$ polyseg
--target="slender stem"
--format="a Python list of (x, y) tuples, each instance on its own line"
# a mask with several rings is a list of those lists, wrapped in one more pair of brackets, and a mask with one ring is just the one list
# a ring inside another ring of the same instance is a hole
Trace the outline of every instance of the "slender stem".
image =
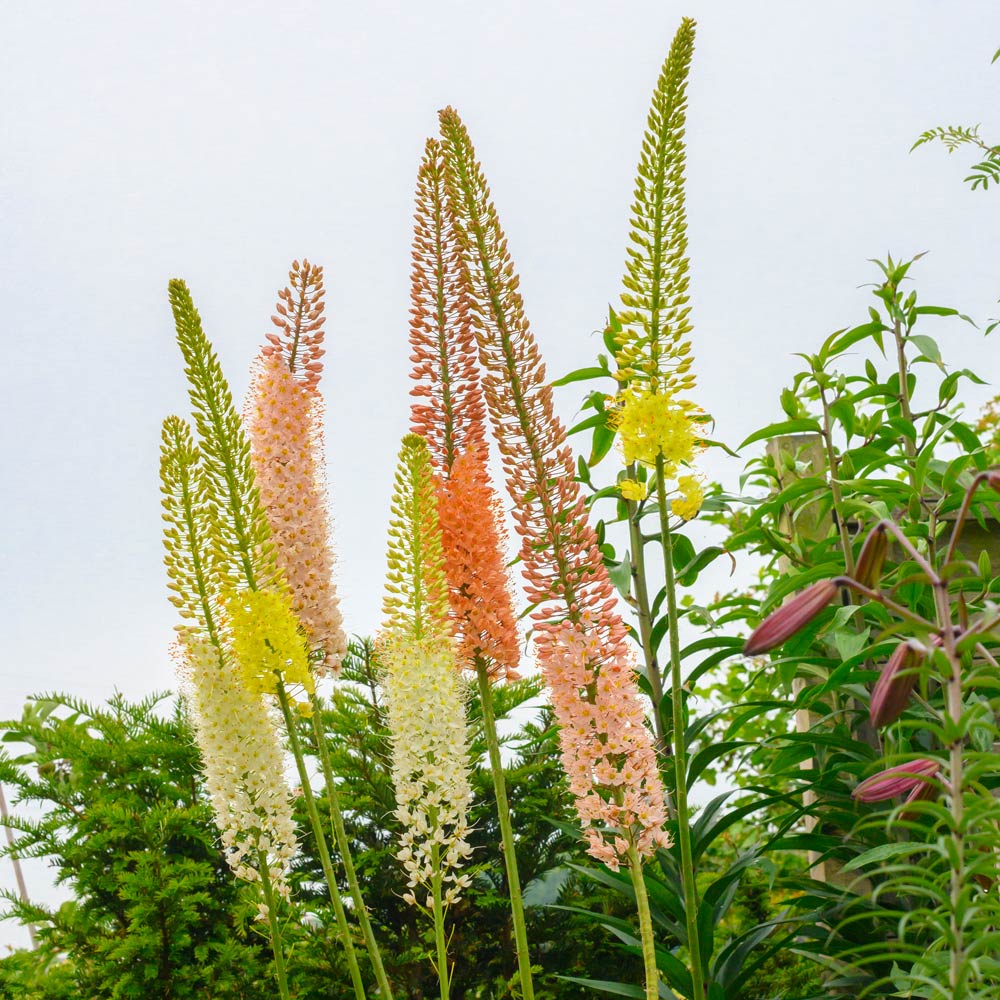
[(943, 641), (943, 647), (950, 669), (945, 686), (946, 710), (955, 730), (955, 735), (949, 747), (949, 794), (951, 814), (951, 836), (952, 840), (950, 886), (950, 963), (949, 974), (950, 996), (955, 1000), (964, 1000), (967, 994), (965, 975), (965, 946), (962, 914), (965, 910), (966, 881), (964, 855), (963, 823), (964, 819), (964, 765), (962, 741), (959, 736), (962, 714), (962, 682), (961, 661), (956, 648), (946, 583), (937, 579), (934, 585), (935, 600)]
[(831, 417), (824, 386), (819, 389), (824, 421), (822, 434), (830, 477), (829, 482), (835, 512), (842, 551), (845, 560), (846, 574), (853, 577), (855, 568), (853, 551), (845, 517), (843, 513), (843, 500), (839, 481), (839, 469), (833, 439)]
[(434, 870), (432, 881), (432, 906), (435, 932), (436, 952), (436, 969), (438, 974), (440, 989), (440, 1000), (449, 1000), (450, 990), (450, 973), (445, 930), (445, 915), (442, 894), (442, 876), (439, 869), (439, 845), (435, 844), (432, 849), (432, 863)]
[(265, 852), (258, 849), (258, 868), (264, 900), (268, 913), (269, 933), (274, 959), (275, 973), (281, 1000), (289, 1000), (289, 996), (281, 935), (276, 908), (274, 894), (271, 883), (267, 859)]
[[(26, 906), (30, 906), (30, 901), (19, 857), (13, 853), (15, 837), (9, 823), (9, 817), (6, 800), (2, 785), (0, 783), (0, 819), (4, 825), (6, 838), (11, 851), (8, 855), (11, 860), (20, 899)], [(34, 922), (28, 922), (26, 925), (32, 950), (38, 947)]]
[[(635, 595), (640, 637), (646, 669), (652, 693), (654, 731), (657, 739), (657, 750), (666, 757), (666, 737), (660, 711), (663, 695), (662, 679), (655, 651), (652, 646), (652, 617), (645, 571), (644, 542), (639, 521), (641, 506), (633, 501), (627, 501), (629, 529), (632, 553), (631, 560), (632, 587)], [(634, 463), (629, 469), (629, 476), (634, 479)]]
[(648, 897), (643, 876), (643, 865), (634, 843), (630, 843), (628, 854), (630, 874), (637, 904), (645, 977), (645, 988), (646, 1000), (657, 1000), (658, 996), (659, 975), (655, 955), (655, 938), (652, 923)]
[(663, 456), (659, 455), (656, 462), (657, 490), (664, 564), (671, 666), (672, 732), (675, 772), (675, 803), (677, 814), (677, 835), (681, 858), (681, 867), (686, 925), (692, 977), (692, 1000), (705, 1000), (698, 922), (699, 903), (694, 872), (688, 811), (686, 766), (687, 760), (683, 710), (684, 692), (681, 664), (675, 577), (673, 563), (673, 544), (667, 509)]
[(312, 696), (312, 714), (313, 730), (324, 779), (330, 811), (331, 821), (337, 845), (346, 874), (350, 891), (372, 965), (380, 996), (386, 1000), (392, 1000), (392, 994), (379, 949), (363, 897), (350, 849), (350, 843), (346, 830), (333, 773), (325, 734), (322, 729), (321, 716), (322, 706), (315, 692)]
[(311, 786), (300, 741), (283, 682), (279, 680), (277, 686), (277, 694), (300, 780), (303, 796), (324, 875), (327, 881), (329, 897), (333, 906), (353, 985), (358, 1000), (367, 1000), (350, 931), (326, 842), (325, 834), (319, 816)]
[[(892, 330), (897, 350), (897, 363), (899, 383), (899, 393), (898, 397), (903, 418), (912, 426), (914, 421), (910, 397), (908, 379), (908, 363), (905, 352), (906, 336), (903, 331), (901, 321), (897, 314)], [(908, 460), (907, 469), (910, 485), (913, 490), (908, 507), (908, 513), (911, 520), (917, 520), (919, 516), (921, 499), (919, 495), (916, 474), (917, 449), (915, 440), (905, 433), (903, 439), (903, 448)], [(893, 285), (893, 293), (897, 289)]]
[(980, 483), (988, 477), (989, 472), (981, 472), (974, 479), (964, 496), (961, 508), (958, 513), (946, 553), (944, 563), (950, 562), (954, 557), (973, 497)]
[(844, 585), (870, 599), (881, 604), (886, 608), (905, 620), (934, 632), (935, 625), (920, 615), (910, 611), (887, 596), (881, 591), (874, 590), (852, 579), (844, 577), (840, 577), (833, 580), (839, 585)]
[(476, 665), (485, 733), (493, 779), (496, 792), (498, 816), (501, 831), (502, 847), (509, 891), (519, 974), (523, 1000), (535, 1000), (521, 889), (503, 767), (496, 727), (491, 686), (485, 661), (477, 655)]

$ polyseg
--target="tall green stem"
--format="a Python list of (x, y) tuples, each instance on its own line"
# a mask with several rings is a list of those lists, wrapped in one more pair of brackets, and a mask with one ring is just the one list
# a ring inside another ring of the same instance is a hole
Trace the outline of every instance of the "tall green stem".
[(261, 850), (257, 850), (258, 869), (260, 876), (263, 895), (268, 914), (269, 933), (274, 959), (275, 973), (279, 991), (280, 1000), (289, 1000), (289, 996), (280, 927), (276, 910), (274, 894), (271, 884), (266, 854)]
[(673, 563), (673, 542), (670, 528), (664, 479), (664, 459), (660, 454), (656, 461), (657, 494), (663, 551), (671, 665), (672, 732), (675, 773), (675, 805), (677, 813), (677, 837), (680, 850), (686, 925), (692, 977), (692, 1000), (705, 1000), (705, 993), (698, 927), (698, 915), (699, 903), (694, 873), (687, 798), (687, 754), (684, 723), (684, 695), (680, 651), (675, 577)]
[(325, 735), (322, 728), (321, 715), (322, 705), (315, 692), (312, 696), (312, 715), (313, 731), (324, 779), (330, 811), (331, 821), (338, 849), (340, 853), (352, 898), (372, 964), (380, 996), (386, 1000), (392, 1000), (392, 994), (379, 949), (360, 887), (341, 810)]
[(503, 853), (509, 891), (519, 974), (523, 1000), (535, 1000), (522, 896), (503, 768), (492, 700), (492, 688), (489, 678), (486, 664), (481, 657), (476, 657), (476, 665), (486, 740), (496, 794)]
[(647, 892), (643, 875), (643, 865), (634, 843), (630, 843), (628, 854), (630, 875), (635, 894), (639, 919), (640, 934), (645, 975), (645, 986), (646, 1000), (658, 1000), (659, 976), (655, 953), (655, 941)]
[(278, 681), (277, 694), (300, 780), (303, 796), (324, 874), (327, 881), (329, 895), (335, 914), (357, 1000), (367, 1000), (345, 912), (340, 896), (323, 829), (315, 802), (303, 753), (283, 682)]
[[(652, 695), (654, 732), (657, 740), (657, 750), (665, 758), (667, 754), (667, 741), (660, 710), (663, 696), (662, 679), (658, 662), (652, 643), (652, 617), (645, 571), (644, 548), (640, 520), (640, 505), (633, 501), (628, 501), (630, 539), (632, 554), (630, 567), (638, 617), (639, 634)], [(629, 478), (635, 479), (634, 464), (628, 467)]]
[(435, 871), (432, 881), (432, 902), (436, 949), (436, 968), (438, 973), (440, 990), (440, 1000), (449, 1000), (450, 990), (450, 973), (445, 930), (444, 909), (442, 893), (442, 876), (439, 869), (439, 845), (435, 844), (432, 849), (432, 865)]
[[(963, 1000), (968, 995), (964, 925), (966, 908), (967, 882), (963, 831), (964, 815), (964, 764), (962, 739), (956, 736), (949, 747), (948, 781), (952, 839), (950, 885), (950, 927), (951, 933), (949, 978), (951, 1000)], [(943, 646), (950, 670), (945, 686), (946, 710), (956, 732), (961, 730), (963, 702), (961, 660), (955, 644), (946, 582), (937, 579), (934, 584), (935, 601), (943, 639)]]

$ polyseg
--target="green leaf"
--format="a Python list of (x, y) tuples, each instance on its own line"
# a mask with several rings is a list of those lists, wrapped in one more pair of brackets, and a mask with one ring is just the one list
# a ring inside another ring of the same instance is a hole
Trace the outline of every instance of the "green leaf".
[(576, 382), (600, 378), (610, 377), (613, 378), (612, 374), (607, 368), (591, 366), (579, 369), (569, 373), (556, 380), (551, 383), (552, 387), (559, 387)]
[(861, 325), (843, 333), (834, 341), (832, 336), (824, 346), (827, 350), (823, 357), (832, 357), (844, 351), (849, 347), (862, 340), (882, 332), (884, 327), (880, 320)]
[[(926, 305), (913, 308), (914, 315), (956, 316), (976, 327), (976, 325), (973, 320), (968, 316), (960, 313), (954, 308)], [(913, 339), (912, 335), (909, 339)]]
[(628, 598), (631, 592), (631, 583), (632, 577), (631, 566), (629, 553), (627, 549), (622, 560), (608, 567), (608, 575), (612, 583), (623, 597)]
[(852, 859), (843, 866), (843, 872), (852, 871), (870, 864), (878, 863), (896, 857), (917, 853), (923, 853), (928, 850), (927, 845), (919, 842), (894, 842), (877, 846), (864, 852)]
[(917, 360), (921, 358), (925, 358), (935, 364), (943, 370), (944, 367), (939, 347), (934, 339), (926, 335), (914, 334), (908, 337), (908, 341), (916, 346), (921, 353)]
[(821, 433), (820, 424), (815, 419), (807, 418), (801, 418), (777, 423), (769, 425), (753, 433), (740, 444), (738, 450), (741, 450), (751, 443), (784, 435), (800, 433)]
[(567, 976), (557, 976), (562, 980), (615, 995), (637, 998), (641, 1000), (646, 996), (643, 988), (630, 984), (601, 980), (596, 980)]
[(609, 453), (614, 443), (616, 435), (614, 431), (602, 424), (594, 428), (592, 440), (591, 453), (588, 460), (588, 466), (595, 467)]

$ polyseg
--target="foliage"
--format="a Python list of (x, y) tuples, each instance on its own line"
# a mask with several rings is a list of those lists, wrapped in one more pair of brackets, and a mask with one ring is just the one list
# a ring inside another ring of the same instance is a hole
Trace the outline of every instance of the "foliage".
[[(57, 883), (72, 891), (73, 899), (53, 909), (7, 897), (9, 915), (37, 926), (46, 973), (38, 997), (52, 996), (58, 981), (70, 979), (82, 999), (107, 997), (176, 1000), (186, 997), (246, 998), (269, 995), (257, 985), (267, 966), (251, 924), (252, 912), (232, 881), (200, 786), (197, 753), (182, 713), (161, 716), (162, 695), (132, 705), (117, 695), (105, 708), (96, 708), (68, 696), (33, 697), (19, 719), (2, 723), (3, 741), (18, 749), (0, 760), (0, 780), (14, 790), (16, 802), (33, 805), (41, 817), (11, 816), (16, 836), (13, 852), (22, 857), (47, 858), (55, 870)], [(58, 959), (68, 954), (72, 971)]]
[[(982, 139), (979, 132), (979, 125), (973, 126), (940, 126), (924, 131), (912, 146), (911, 151), (922, 145), (936, 141), (942, 143), (950, 154), (963, 147), (971, 146), (985, 156), (970, 168), (971, 172), (965, 179), (973, 191), (980, 187), (984, 191), (992, 184), (1000, 184), (1000, 145), (991, 145)], [(995, 63), (1000, 57), (1000, 50), (996, 51), (991, 61)]]
[[(962, 381), (981, 382), (969, 369), (946, 369), (937, 341), (923, 330), (930, 317), (962, 318), (955, 309), (919, 304), (915, 292), (902, 289), (913, 262), (885, 261), (868, 322), (830, 336), (781, 397), (786, 418), (751, 435), (743, 446), (767, 440), (767, 452), (749, 464), (744, 485), (768, 492), (735, 520), (729, 548), (748, 550), (764, 560), (763, 576), (768, 582), (761, 610), (767, 613), (814, 581), (852, 577), (862, 562), (862, 541), (880, 521), (897, 524), (900, 536), (932, 565), (952, 556), (944, 550), (967, 490), (987, 463), (976, 430), (965, 421), (957, 397)], [(838, 981), (877, 993), (893, 977), (902, 982), (910, 963), (936, 950), (941, 941), (928, 914), (949, 912), (921, 902), (929, 888), (925, 878), (899, 886), (902, 858), (893, 846), (903, 838), (936, 840), (931, 828), (915, 832), (904, 823), (887, 827), (888, 806), (855, 804), (850, 791), (885, 752), (894, 762), (941, 746), (942, 731), (933, 714), (941, 707), (942, 687), (927, 674), (918, 698), (881, 740), (867, 719), (871, 684), (901, 636), (913, 635), (913, 615), (936, 621), (935, 588), (905, 546), (888, 544), (879, 587), (894, 603), (888, 608), (850, 590), (779, 647), (768, 663), (757, 660), (778, 695), (769, 731), (754, 759), (766, 784), (801, 795), (812, 817), (803, 834), (788, 841), (788, 846), (807, 848), (825, 881), (813, 882), (804, 873), (784, 884), (803, 893), (799, 903), (824, 907), (835, 933), (814, 945), (817, 953), (854, 964)], [(982, 533), (999, 511), (994, 496), (976, 491), (962, 554), (972, 567), (952, 574), (950, 589), (968, 617), (989, 609), (996, 592)], [(992, 725), (989, 690), (973, 698), (986, 714), (978, 725)], [(864, 881), (843, 871), (846, 863), (865, 871)], [(892, 860), (895, 872), (879, 868), (877, 860)], [(977, 924), (977, 933), (989, 938), (989, 928)], [(993, 645), (984, 624), (982, 642)], [(986, 921), (989, 906), (977, 913)]]

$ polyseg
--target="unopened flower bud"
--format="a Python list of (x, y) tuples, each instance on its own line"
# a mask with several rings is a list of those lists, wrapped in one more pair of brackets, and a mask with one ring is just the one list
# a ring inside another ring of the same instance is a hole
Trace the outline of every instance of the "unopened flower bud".
[(815, 618), (830, 602), (836, 593), (837, 585), (831, 580), (823, 580), (815, 583), (791, 599), (767, 617), (751, 634), (744, 646), (743, 654), (749, 656), (769, 651), (784, 642)]
[(884, 666), (872, 692), (870, 707), (870, 719), (873, 726), (879, 728), (890, 724), (898, 719), (909, 701), (918, 677), (918, 668), (923, 659), (921, 652), (908, 642), (900, 642)]
[(870, 532), (862, 546), (857, 562), (854, 575), (855, 579), (865, 587), (874, 588), (878, 585), (888, 550), (889, 541), (885, 526), (880, 523)]
[(933, 759), (921, 758), (884, 770), (860, 783), (853, 791), (852, 796), (863, 803), (874, 803), (884, 801), (905, 794), (908, 802), (927, 797), (932, 792), (934, 787), (931, 781), (938, 773), (939, 763)]

